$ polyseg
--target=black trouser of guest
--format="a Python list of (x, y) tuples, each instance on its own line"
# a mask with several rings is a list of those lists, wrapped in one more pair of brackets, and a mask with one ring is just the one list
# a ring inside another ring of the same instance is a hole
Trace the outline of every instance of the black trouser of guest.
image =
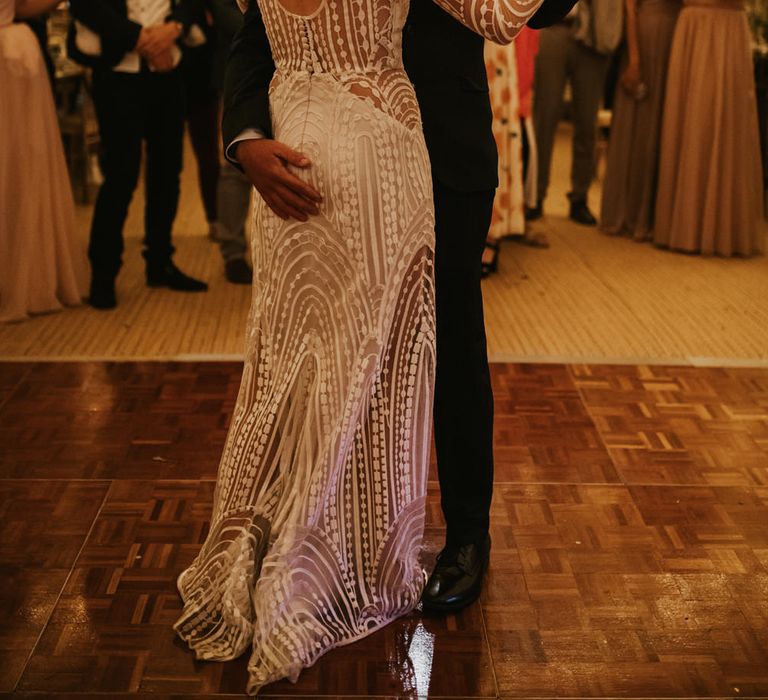
[(523, 182), (525, 183), (529, 167), (531, 152), (531, 145), (527, 127), (526, 126), (526, 122), (524, 118), (519, 118), (519, 128), (521, 136), (522, 166), (522, 174)]
[(217, 191), (220, 172), (220, 97), (215, 86), (214, 66), (217, 61), (216, 37), (208, 37), (208, 41), (202, 45), (187, 51), (181, 66), (185, 85), (186, 117), (191, 142), (197, 164), (199, 185), (208, 224), (218, 221), (217, 202)]
[(197, 163), (199, 184), (207, 221), (211, 223), (218, 220), (217, 201), (218, 184), (220, 175), (220, 134), (219, 123), (220, 101), (218, 94), (210, 90), (203, 95), (191, 97), (187, 91), (187, 110), (186, 117), (190, 138)]
[(481, 259), (491, 219), (494, 191), (463, 193), (448, 189), (435, 180), (434, 187), (436, 218), (436, 252), (435, 256), (437, 347), (436, 384), (434, 404), (435, 437), (442, 506), (447, 525), (447, 546), (484, 542), (489, 530), (489, 515), (493, 486), (493, 398), (488, 361), (481, 286)]
[(148, 265), (162, 265), (169, 261), (174, 251), (171, 241), (172, 226), (177, 212), (182, 155), (184, 112), (184, 93), (181, 73), (178, 69), (165, 73), (155, 73), (145, 69), (137, 74), (116, 72), (108, 69), (96, 69), (93, 78), (93, 98), (99, 125), (101, 142), (100, 163), (104, 179), (97, 198), (91, 231), (89, 254), (94, 277), (109, 279), (116, 276), (122, 264), (123, 230), (129, 205), (138, 181), (142, 154), (142, 143), (146, 146), (145, 187), (146, 191), (144, 257)]

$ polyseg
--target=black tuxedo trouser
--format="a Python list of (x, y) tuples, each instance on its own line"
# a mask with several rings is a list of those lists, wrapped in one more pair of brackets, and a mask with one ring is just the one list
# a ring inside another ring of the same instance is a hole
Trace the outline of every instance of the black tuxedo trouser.
[(482, 541), (488, 532), (493, 482), (493, 399), (488, 362), (481, 287), (481, 259), (491, 219), (494, 192), (463, 193), (452, 191), (435, 180), (436, 243), (435, 264), (436, 292), (437, 358), (434, 409), (435, 440), (443, 511), (447, 525), (447, 545), (452, 546)]
[(104, 180), (97, 197), (91, 231), (89, 254), (94, 276), (108, 279), (116, 276), (121, 266), (123, 249), (123, 230), (128, 208), (139, 178), (143, 143), (146, 142), (146, 191), (144, 256), (148, 263), (163, 264), (173, 253), (171, 233), (178, 206), (184, 125), (184, 86), (179, 68), (167, 73), (152, 73), (146, 70), (137, 74), (121, 73), (106, 69), (95, 69), (93, 79), (93, 98), (100, 131), (100, 163)]

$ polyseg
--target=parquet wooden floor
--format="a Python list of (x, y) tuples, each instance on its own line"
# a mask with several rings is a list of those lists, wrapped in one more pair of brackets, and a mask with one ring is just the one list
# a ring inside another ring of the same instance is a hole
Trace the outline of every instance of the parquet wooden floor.
[[(297, 684), (278, 683), (265, 690), (270, 697), (473, 697), (660, 698), (768, 696), (768, 370), (625, 366), (495, 365), (497, 471), (492, 514), (493, 560), (480, 604), (447, 618), (410, 615), (357, 644), (331, 652), (302, 674)], [(238, 363), (0, 363), (0, 697), (185, 699), (241, 696), (245, 683), (245, 659), (224, 664), (196, 662), (170, 629), (181, 608), (174, 579), (193, 557), (206, 533), (218, 460), (239, 381)], [(434, 554), (442, 542), (439, 492), (432, 464), (427, 548)]]

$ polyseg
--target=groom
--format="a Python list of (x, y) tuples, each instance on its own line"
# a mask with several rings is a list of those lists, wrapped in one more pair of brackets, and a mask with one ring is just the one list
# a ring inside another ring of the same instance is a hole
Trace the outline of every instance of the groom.
[[(497, 152), (491, 128), (492, 118), (484, 58), (484, 41), (429, 0), (413, 0), (403, 39), (404, 63), (420, 104), (426, 141), (432, 165), (436, 221), (435, 279), (436, 283), (437, 360), (434, 408), (434, 428), (442, 506), (447, 526), (446, 542), (422, 597), (425, 612), (454, 612), (478, 599), (490, 554), (489, 517), (493, 483), (493, 399), (487, 355), (480, 281), (481, 259), (490, 222), (497, 179)], [(301, 168), (311, 165), (303, 156), (271, 138), (268, 86), (275, 69), (257, 1), (251, 0), (242, 28), (233, 42), (225, 78), (223, 134), (227, 157), (241, 167), (273, 211), (281, 217), (305, 221), (317, 210), (318, 193), (287, 171), (286, 162)], [(544, 27), (568, 13), (575, 0), (546, 0), (528, 25)]]

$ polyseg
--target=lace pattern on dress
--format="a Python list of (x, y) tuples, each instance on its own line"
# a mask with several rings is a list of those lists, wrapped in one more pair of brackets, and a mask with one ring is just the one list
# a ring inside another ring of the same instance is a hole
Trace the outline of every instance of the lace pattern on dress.
[[(352, 642), (415, 608), (426, 579), (419, 560), (423, 535), (435, 365), (434, 256), (434, 216), (431, 172), (416, 98), (402, 66), (401, 41), (408, 0), (325, 0), (309, 18), (290, 13), (276, 0), (259, 0), (277, 69), (269, 95), (275, 138), (307, 154), (313, 167), (294, 171), (322, 193), (321, 212), (305, 223), (277, 218), (258, 196), (254, 204), (253, 295), (246, 337), (246, 358), (240, 390), (220, 465), (210, 531), (196, 560), (178, 579), (185, 609), (174, 627), (201, 659), (228, 660), (251, 648), (248, 691), (254, 693), (267, 683), (286, 677), (296, 681), (299, 671), (336, 646)], [(475, 9), (521, 4), (517, 1), (475, 3), (440, 1), (464, 19), (510, 36), (515, 22), (509, 13)]]

